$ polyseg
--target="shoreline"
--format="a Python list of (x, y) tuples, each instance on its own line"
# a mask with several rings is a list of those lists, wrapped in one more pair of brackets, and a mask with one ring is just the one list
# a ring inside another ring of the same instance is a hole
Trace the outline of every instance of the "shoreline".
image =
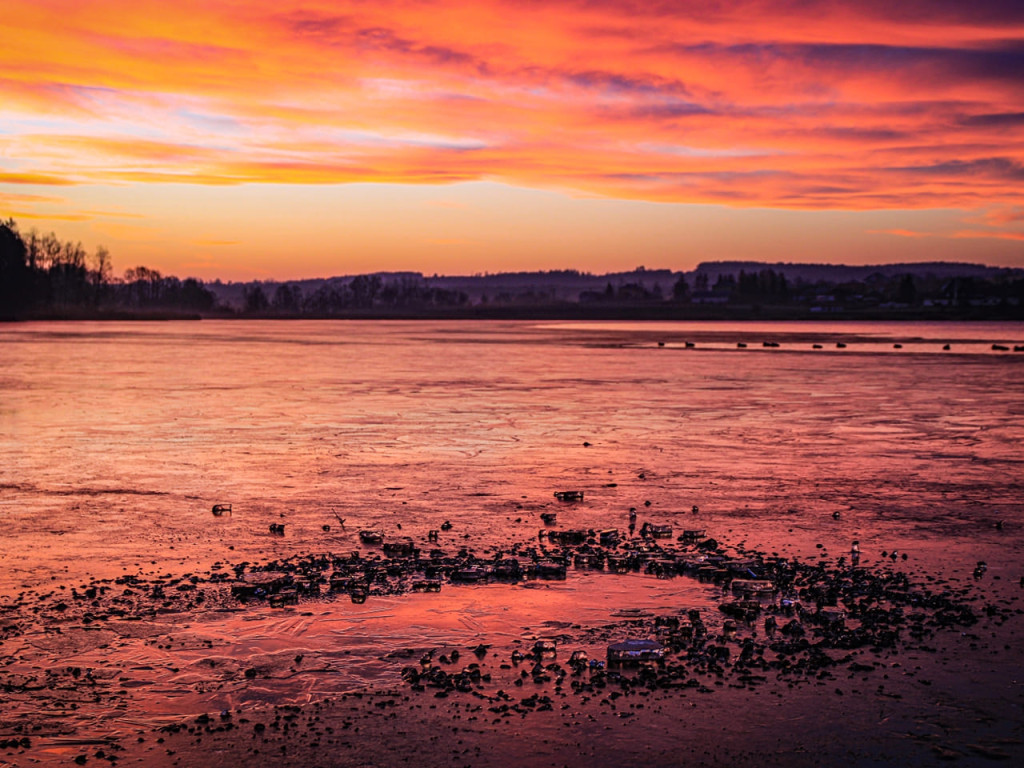
[(240, 313), (207, 313), (166, 311), (142, 312), (123, 310), (43, 312), (10, 317), (0, 316), (0, 323), (36, 322), (105, 322), (109, 321), (150, 322), (213, 320), (345, 320), (472, 321), (495, 320), (560, 321), (633, 321), (637, 322), (696, 321), (761, 322), (775, 321), (840, 322), (864, 321), (900, 322), (1024, 322), (1024, 307), (979, 307), (956, 310), (938, 309), (934, 311), (871, 310), (812, 312), (798, 308), (741, 308), (658, 306), (593, 307), (574, 305), (554, 306), (532, 308), (475, 306), (459, 309), (448, 308), (425, 311), (406, 311), (379, 309), (326, 314)]

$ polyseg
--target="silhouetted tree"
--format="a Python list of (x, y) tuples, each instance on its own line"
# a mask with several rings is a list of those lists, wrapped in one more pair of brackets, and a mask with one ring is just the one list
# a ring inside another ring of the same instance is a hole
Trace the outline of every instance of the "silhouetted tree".
[(89, 278), (92, 285), (93, 295), (93, 303), (97, 305), (102, 304), (107, 298), (107, 289), (111, 280), (112, 266), (109, 251), (101, 244), (96, 250), (92, 258), (93, 268), (89, 273)]
[(125, 270), (124, 281), (126, 285), (126, 298), (129, 306), (141, 307), (149, 307), (158, 306), (161, 302), (162, 277), (161, 272), (142, 266)]
[(285, 283), (277, 286), (275, 290), (272, 302), (272, 306), (275, 312), (286, 314), (298, 314), (301, 308), (302, 300), (301, 289), (297, 286)]
[(270, 305), (261, 285), (248, 286), (243, 290), (244, 312), (251, 314), (263, 313), (267, 311)]
[(682, 274), (674, 284), (672, 291), (673, 298), (677, 301), (685, 301), (689, 295), (689, 286), (684, 276)]
[(359, 275), (353, 279), (349, 285), (349, 289), (352, 295), (352, 302), (355, 307), (362, 308), (369, 308), (373, 306), (374, 300), (381, 289), (382, 285), (382, 278), (378, 275)]
[(305, 299), (302, 305), (304, 313), (319, 316), (327, 316), (336, 314), (343, 310), (347, 303), (347, 295), (346, 290), (331, 283), (322, 285), (311, 295)]
[(0, 222), (0, 316), (9, 315), (13, 316), (31, 303), (32, 274), (27, 263), (27, 248), (19, 233), (15, 221), (12, 219), (5, 222)]
[(87, 300), (88, 273), (85, 265), (86, 253), (80, 243), (69, 242), (58, 244), (51, 257), (48, 269), (52, 303), (61, 307), (67, 307), (84, 304)]
[(210, 311), (216, 306), (216, 296), (202, 285), (196, 278), (188, 278), (181, 283), (180, 300), (180, 305), (184, 307), (197, 311)]
[(902, 276), (899, 285), (897, 296), (897, 302), (908, 304), (913, 304), (916, 302), (917, 292), (913, 276), (910, 273)]
[(731, 274), (720, 274), (716, 281), (712, 290), (717, 294), (722, 294), (731, 296), (735, 291), (737, 282), (735, 276)]
[(780, 273), (778, 276), (777, 291), (777, 295), (780, 300), (784, 302), (789, 300), (790, 294), (789, 285), (785, 274)]
[(625, 302), (646, 301), (655, 298), (653, 294), (649, 291), (640, 283), (633, 282), (621, 285), (617, 293), (617, 298), (621, 301)]

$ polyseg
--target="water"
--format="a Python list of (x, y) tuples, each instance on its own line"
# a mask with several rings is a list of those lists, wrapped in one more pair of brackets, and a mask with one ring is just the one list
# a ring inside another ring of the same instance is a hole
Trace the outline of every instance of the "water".
[[(447, 542), (482, 552), (536, 538), (540, 511), (558, 510), (561, 527), (624, 528), (632, 506), (643, 521), (704, 528), (728, 541), (803, 559), (844, 553), (856, 538), (869, 565), (894, 548), (912, 554), (907, 567), (925, 575), (966, 574), (978, 559), (1015, 584), (1024, 541), (1015, 527), (1024, 519), (1024, 352), (1024, 329), (1014, 324), (831, 324), (205, 321), (185, 323), (20, 324), (0, 327), (0, 515), (6, 531), (0, 556), (0, 597), (4, 601), (126, 573), (188, 575), (222, 564), (359, 548), (356, 530), (374, 527), (422, 540), (445, 519), (454, 525)], [(571, 574), (568, 582), (534, 587), (467, 588), (449, 593), (386, 598), (358, 606), (318, 603), (307, 616), (263, 608), (250, 613), (199, 611), (186, 618), (68, 630), (58, 642), (44, 622), (3, 646), (9, 673), (30, 674), (74, 663), (132, 677), (126, 694), (136, 721), (259, 702), (298, 702), (397, 679), (397, 666), (382, 657), (390, 648), (526, 639), (549, 630), (552, 619), (588, 626), (609, 618), (624, 604), (651, 609), (715, 604), (713, 588), (693, 582)], [(80, 733), (119, 720), (107, 710), (58, 719), (61, 733)], [(283, 673), (258, 685), (247, 684), (238, 671), (256, 663)], [(561, 506), (552, 495), (558, 489), (585, 489), (586, 503)], [(284, 674), (297, 652), (316, 660), (315, 671)], [(232, 503), (231, 517), (212, 518), (211, 504)], [(27, 719), (40, 702), (27, 696), (20, 711)], [(286, 524), (284, 537), (267, 534), (274, 522)]]
[[(989, 519), (1018, 505), (1024, 353), (991, 353), (991, 340), (1021, 342), (1020, 327), (996, 324), (950, 325), (743, 326), (539, 325), (516, 323), (203, 322), (155, 324), (15, 325), (0, 330), (2, 409), (0, 416), (0, 481), (9, 543), (24, 541), (36, 554), (17, 579), (46, 579), (54, 564), (47, 552), (78, 553), (68, 567), (116, 567), (173, 544), (183, 560), (217, 556), (229, 532), (237, 548), (258, 550), (245, 536), (284, 516), (291, 528), (284, 547), (316, 544), (336, 513), (358, 526), (404, 522), (417, 531), (450, 518), (474, 536), (507, 533), (506, 520), (519, 502), (547, 503), (558, 487), (586, 487), (589, 501), (581, 516), (619, 521), (627, 508), (651, 500), (650, 516), (670, 519), (695, 504), (728, 522), (790, 512), (910, 516), (933, 508), (938, 524)], [(234, 503), (236, 514), (227, 525), (212, 529), (208, 508), (220, 500)], [(917, 338), (930, 351), (893, 353), (891, 339)], [(756, 348), (759, 339), (796, 337), (798, 350)], [(972, 340), (979, 354), (941, 354), (941, 344), (953, 339), (957, 350)], [(668, 347), (686, 337), (697, 348)], [(738, 351), (734, 339), (748, 339), (752, 347)], [(829, 348), (811, 351), (812, 338)]]

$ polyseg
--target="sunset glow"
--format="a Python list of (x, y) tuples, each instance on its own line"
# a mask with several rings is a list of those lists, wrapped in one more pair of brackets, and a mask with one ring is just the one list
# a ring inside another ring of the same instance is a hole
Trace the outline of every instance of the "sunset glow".
[(599, 271), (638, 265), (690, 269), (700, 260), (722, 258), (861, 263), (950, 259), (1024, 266), (1024, 4), (997, 1), (644, 3), (621, 0), (455, 3), (214, 0), (203, 2), (11, 0), (5, 4), (0, 62), (0, 216), (110, 248), (120, 269), (137, 263), (205, 277), (298, 277), (384, 269), (460, 272), (571, 267)]

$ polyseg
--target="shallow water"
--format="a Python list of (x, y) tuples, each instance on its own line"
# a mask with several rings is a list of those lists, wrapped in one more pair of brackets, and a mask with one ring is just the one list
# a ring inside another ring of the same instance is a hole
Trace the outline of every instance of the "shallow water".
[[(421, 541), (445, 519), (454, 526), (441, 543), (482, 553), (536, 537), (542, 511), (556, 511), (562, 528), (625, 528), (631, 506), (643, 521), (704, 528), (721, 539), (788, 556), (836, 557), (858, 539), (867, 565), (883, 563), (882, 550), (908, 553), (907, 570), (967, 585), (973, 563), (984, 558), (1003, 591), (1019, 579), (1024, 515), (1024, 352), (1024, 329), (1014, 324), (706, 324), (201, 321), (188, 323), (19, 324), (0, 327), (0, 512), (6, 531), (0, 558), (0, 597), (72, 588), (90, 578), (206, 572), (217, 563), (260, 562), (299, 553), (359, 550), (358, 529), (374, 527)], [(75, 665), (103, 670), (123, 710), (52, 711), (53, 733), (74, 733), (259, 702), (298, 702), (397, 679), (397, 666), (384, 657), (394, 648), (524, 642), (567, 625), (591, 626), (613, 620), (624, 605), (649, 610), (714, 605), (719, 593), (693, 581), (574, 573), (563, 583), (446, 590), (443, 594), (377, 598), (362, 606), (330, 601), (299, 609), (203, 610), (187, 617), (55, 631), (44, 624), (3, 646), (9, 675)], [(552, 497), (560, 489), (584, 489), (584, 504), (561, 504)], [(238, 671), (254, 664), (275, 672), (252, 685)], [(232, 503), (231, 517), (213, 518), (211, 504)], [(20, 700), (24, 717), (40, 706), (37, 697)], [(269, 523), (285, 523), (285, 536), (270, 536)]]

